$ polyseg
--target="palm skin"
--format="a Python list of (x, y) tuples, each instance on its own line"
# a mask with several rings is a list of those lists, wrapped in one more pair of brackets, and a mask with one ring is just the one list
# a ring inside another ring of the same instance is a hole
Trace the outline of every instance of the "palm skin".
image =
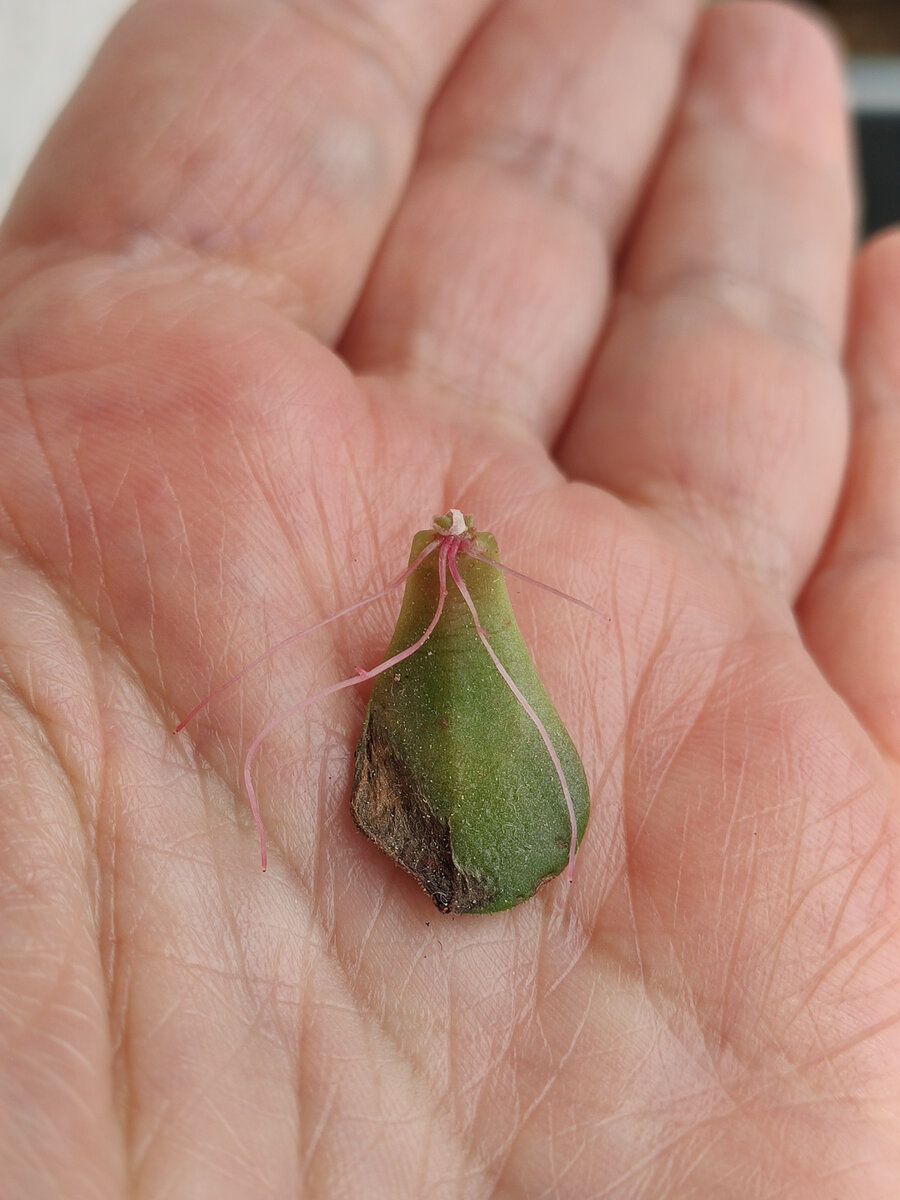
[[(833, 55), (807, 20), (771, 5), (732, 5), (700, 18), (689, 3), (658, 2), (645, 25), (610, 3), (602, 39), (584, 2), (545, 28), (546, 3), (376, 8), (434, 53), (432, 89), (420, 88), (424, 139), (374, 167), (360, 146), (326, 164), (266, 125), (263, 76), (284, 71), (299, 14), (251, 16), (252, 6), (141, 4), (121, 29), (23, 187), (4, 229), (2, 308), (3, 667), (0, 804), (2, 1174), (11, 1196), (890, 1197), (899, 1185), (900, 980), (897, 887), (897, 519), (890, 500), (900, 381), (889, 295), (900, 279), (899, 244), (888, 238), (864, 254), (852, 283), (846, 375), (838, 351), (848, 291), (850, 189)], [(299, 642), (219, 698), (176, 740), (171, 726), (203, 695), (280, 637), (379, 589), (403, 567), (411, 534), (454, 503), (495, 533), (508, 564), (598, 605), (609, 624), (515, 583), (512, 595), (544, 679), (583, 756), (594, 804), (573, 885), (561, 877), (513, 912), (448, 919), (353, 829), (345, 801), (364, 697), (345, 692), (277, 730), (255, 768), (271, 854), (263, 876), (240, 784), (241, 755), (271, 713), (380, 657), (392, 624), (388, 601)], [(509, 116), (537, 52), (553, 88), (578, 89), (595, 59), (602, 87), (634, 88), (629, 71), (647, 71), (624, 179), (584, 185), (584, 145), (546, 183), (533, 158), (560, 130), (531, 130), (530, 164), (486, 129), (477, 156), (458, 155), (459, 130), (495, 111), (496, 63)], [(323, 60), (350, 45), (361, 78), (370, 52), (306, 5), (298, 23)], [(591, 237), (618, 251), (632, 221), (607, 302)], [(251, 44), (228, 74), (203, 77), (210, 55)], [(811, 90), (808, 162), (789, 137)], [(108, 137), (88, 139), (114, 93), (125, 109), (108, 118)], [(760, 117), (750, 99), (777, 77), (783, 86)], [(787, 244), (801, 241), (788, 286), (779, 276)], [(222, 120), (230, 105), (250, 104), (244, 129)], [(625, 65), (618, 76), (603, 56), (611, 39)], [(275, 169), (271, 136), (295, 156)], [(752, 273), (732, 257), (754, 239)], [(760, 193), (741, 211), (748, 177)], [(854, 398), (848, 436), (844, 379)]]

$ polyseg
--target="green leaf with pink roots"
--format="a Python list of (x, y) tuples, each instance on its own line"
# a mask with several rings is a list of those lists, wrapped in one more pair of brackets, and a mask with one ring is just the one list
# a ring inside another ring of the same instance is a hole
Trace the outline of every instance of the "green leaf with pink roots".
[(438, 552), (425, 555), (407, 580), (399, 619), (385, 658), (399, 660), (376, 678), (358, 747), (351, 806), (357, 826), (417, 879), (440, 910), (456, 913), (492, 912), (514, 906), (568, 866), (571, 880), (573, 856), (586, 827), (589, 810), (588, 786), (579, 756), (542, 684), (514, 616), (493, 535), (471, 530), (471, 520), (454, 510), (412, 540), (411, 564), (436, 540)]

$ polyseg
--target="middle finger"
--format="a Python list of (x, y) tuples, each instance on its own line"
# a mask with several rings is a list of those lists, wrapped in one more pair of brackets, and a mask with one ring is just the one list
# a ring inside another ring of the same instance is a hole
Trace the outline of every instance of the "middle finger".
[(357, 370), (425, 379), (480, 406), (512, 414), (548, 439), (556, 432), (590, 352), (606, 305), (613, 250), (665, 125), (675, 95), (697, 0), (560, 0), (505, 0), (474, 39), (433, 110), (407, 196), (386, 239), (342, 348)]

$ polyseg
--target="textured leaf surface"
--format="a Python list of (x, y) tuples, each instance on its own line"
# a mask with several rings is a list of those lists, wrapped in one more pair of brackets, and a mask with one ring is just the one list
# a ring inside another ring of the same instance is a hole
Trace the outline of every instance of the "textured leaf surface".
[[(358, 746), (351, 806), (358, 827), (417, 878), (441, 910), (457, 912), (483, 912), (507, 908), (532, 895), (541, 883), (561, 872), (568, 859), (570, 821), (560, 781), (538, 730), (489, 658), (461, 595), (451, 582), (441, 618), (422, 649), (376, 680)], [(580, 840), (590, 809), (587, 784), (578, 754), (543, 687), (515, 620), (502, 571), (460, 553), (458, 565), (495, 652), (542, 721), (559, 756), (574, 803)], [(430, 555), (409, 579), (388, 656), (403, 650), (420, 637), (434, 613), (439, 593), (437, 554)], [(496, 560), (496, 541), (482, 532), (474, 543), (479, 551)], [(435, 534), (424, 530), (413, 541), (411, 561)]]

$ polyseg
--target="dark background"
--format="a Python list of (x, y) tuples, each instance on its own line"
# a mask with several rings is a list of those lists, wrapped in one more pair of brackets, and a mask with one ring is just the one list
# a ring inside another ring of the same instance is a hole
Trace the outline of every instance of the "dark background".
[(812, 6), (825, 12), (838, 26), (852, 54), (875, 55), (900, 55), (900, 0), (820, 0)]
[(864, 196), (864, 227), (867, 234), (900, 221), (900, 0), (821, 0), (812, 6), (825, 12), (837, 26), (851, 55), (892, 59), (892, 70), (896, 72), (895, 103), (885, 108), (860, 108), (856, 115)]

